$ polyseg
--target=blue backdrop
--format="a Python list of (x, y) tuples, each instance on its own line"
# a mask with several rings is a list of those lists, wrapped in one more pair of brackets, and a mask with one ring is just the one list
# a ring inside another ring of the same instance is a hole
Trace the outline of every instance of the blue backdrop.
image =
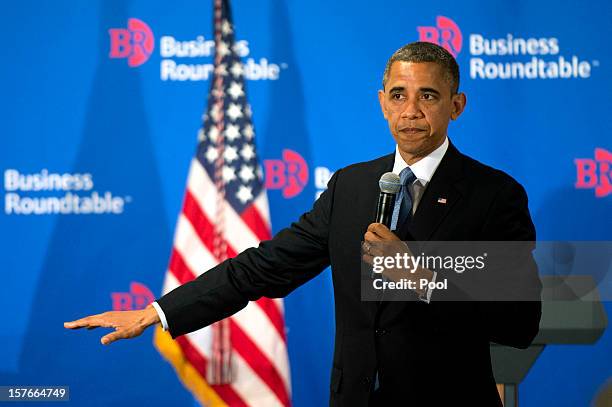
[[(117, 302), (159, 295), (208, 88), (207, 68), (212, 62), (211, 1), (178, 0), (171, 3), (157, 0), (24, 1), (2, 4), (0, 35), (4, 40), (0, 79), (2, 202), (4, 210), (0, 215), (0, 252), (4, 261), (0, 294), (0, 385), (70, 385), (73, 405), (135, 404), (146, 400), (146, 405), (193, 405), (193, 399), (179, 383), (171, 366), (154, 350), (150, 331), (141, 338), (104, 348), (99, 344), (100, 331), (76, 333), (63, 330), (62, 321), (112, 308)], [(457, 56), (468, 101), (466, 112), (449, 129), (450, 138), (465, 153), (510, 173), (526, 187), (539, 239), (612, 240), (610, 77), (611, 2), (597, 0), (581, 6), (566, 1), (414, 2), (390, 0), (383, 5), (357, 0), (292, 2), (288, 0), (233, 1), (233, 12), (237, 35), (249, 75), (248, 92), (253, 111), (260, 157), (269, 163), (278, 163), (286, 149), (298, 153), (308, 168), (309, 179), (300, 191), (286, 189), (287, 182), (267, 175), (273, 228), (276, 232), (309, 208), (331, 172), (352, 162), (371, 159), (393, 151), (394, 144), (380, 112), (376, 95), (386, 59), (402, 45), (422, 38), (446, 44)], [(285, 299), (294, 404), (300, 406), (326, 405), (333, 339), (333, 294), (328, 270)], [(587, 406), (612, 377), (612, 337), (608, 329), (595, 345), (548, 346), (519, 388), (522, 406)], [(131, 18), (148, 26), (154, 49), (143, 46), (129, 54), (112, 40), (112, 29), (126, 29)], [(76, 214), (70, 203), (75, 195), (91, 200), (93, 214)], [(47, 196), (57, 198), (58, 208), (43, 205)], [(133, 282), (146, 286), (138, 294), (130, 287)]]

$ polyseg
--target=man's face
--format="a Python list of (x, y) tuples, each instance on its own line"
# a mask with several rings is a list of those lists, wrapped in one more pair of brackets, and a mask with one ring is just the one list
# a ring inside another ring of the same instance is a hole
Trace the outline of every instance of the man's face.
[(383, 113), (402, 156), (407, 163), (411, 164), (430, 153), (442, 144), (446, 136), (449, 120), (458, 118), (466, 104), (465, 94), (452, 94), (450, 84), (445, 78), (441, 67), (437, 64), (428, 62), (420, 63), (397, 61), (392, 64), (384, 90), (380, 90), (378, 95)]

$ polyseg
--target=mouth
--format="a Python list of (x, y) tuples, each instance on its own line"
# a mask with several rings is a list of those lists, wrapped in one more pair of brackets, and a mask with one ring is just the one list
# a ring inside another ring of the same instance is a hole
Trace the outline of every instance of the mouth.
[(406, 134), (417, 134), (427, 131), (424, 129), (413, 127), (407, 127), (399, 130), (399, 132)]

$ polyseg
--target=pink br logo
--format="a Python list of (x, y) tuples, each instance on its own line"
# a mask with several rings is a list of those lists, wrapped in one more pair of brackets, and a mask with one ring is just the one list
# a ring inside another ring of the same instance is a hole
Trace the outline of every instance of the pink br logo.
[(282, 189), (282, 194), (284, 198), (291, 198), (299, 195), (308, 182), (308, 165), (301, 155), (294, 151), (285, 148), (282, 154), (282, 159), (276, 159), (264, 160), (265, 176), (265, 186), (268, 190), (277, 189)]
[(131, 17), (128, 21), (128, 28), (113, 28), (109, 29), (110, 41), (110, 58), (127, 58), (129, 67), (136, 67), (145, 63), (149, 58), (154, 48), (154, 38), (153, 33), (149, 26), (141, 20)]
[(436, 16), (436, 26), (421, 26), (417, 27), (417, 31), (419, 34), (419, 41), (430, 42), (441, 46), (451, 53), (456, 58), (462, 47), (462, 34), (457, 24), (449, 18), (444, 16)]
[(594, 189), (596, 198), (602, 198), (612, 193), (612, 153), (602, 148), (595, 148), (594, 159), (584, 158), (579, 158), (574, 160), (576, 167), (576, 179), (575, 188), (580, 189)]
[(112, 305), (113, 310), (118, 311), (143, 309), (148, 305), (155, 300), (155, 298), (149, 288), (143, 284), (136, 282), (132, 282), (130, 285), (130, 292), (115, 292), (111, 293)]

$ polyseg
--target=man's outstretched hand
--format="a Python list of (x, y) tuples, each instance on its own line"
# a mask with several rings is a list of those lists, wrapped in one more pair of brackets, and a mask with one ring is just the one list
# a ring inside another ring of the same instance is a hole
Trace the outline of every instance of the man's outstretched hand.
[(70, 329), (77, 329), (82, 328), (93, 329), (99, 327), (114, 328), (115, 331), (106, 335), (101, 338), (101, 344), (106, 345), (120, 339), (127, 339), (136, 337), (142, 334), (146, 328), (160, 322), (159, 316), (152, 305), (148, 305), (145, 309), (133, 311), (112, 311), (86, 317), (73, 321), (64, 323), (64, 327)]

